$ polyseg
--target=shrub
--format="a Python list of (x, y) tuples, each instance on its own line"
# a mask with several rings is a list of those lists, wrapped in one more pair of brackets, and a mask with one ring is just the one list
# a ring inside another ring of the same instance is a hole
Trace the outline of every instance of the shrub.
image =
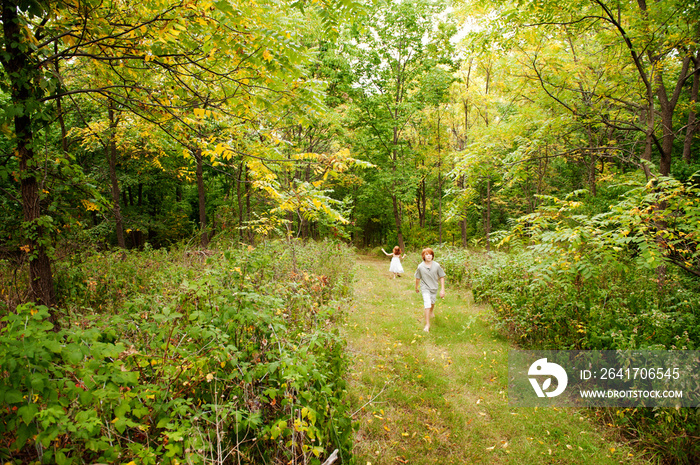
[[(101, 262), (101, 276), (127, 284), (122, 293), (107, 296), (115, 307), (106, 313), (91, 313), (93, 291), (81, 279), (89, 268), (76, 270), (76, 290), (65, 280), (66, 303), (77, 301), (57, 332), (47, 320), (48, 309), (28, 304), (5, 316), (0, 335), (0, 397), (8, 408), (0, 412), (0, 458), (22, 462), (38, 460), (48, 463), (116, 462), (159, 463), (203, 463), (235, 456), (245, 462), (285, 463), (295, 461), (319, 464), (335, 447), (348, 454), (352, 444), (352, 426), (344, 402), (347, 359), (344, 343), (330, 321), (340, 317), (351, 294), (352, 251), (338, 243), (295, 244), (298, 261), (293, 267), (285, 243), (272, 243), (263, 250), (248, 248), (199, 254), (162, 255), (155, 252), (122, 256), (85, 257), (83, 263)], [(153, 259), (168, 259), (158, 272)], [(328, 275), (319, 275), (306, 266), (316, 266)], [(155, 274), (143, 282), (144, 268)]]
[[(667, 185), (636, 190), (607, 213), (590, 216), (577, 214), (580, 204), (572, 200), (551, 199), (553, 204), (532, 215), (520, 219), (506, 239), (514, 243), (512, 253), (493, 253), (487, 265), (469, 272), (475, 299), (490, 303), (494, 310), (496, 325), (520, 346), (536, 349), (664, 349), (696, 350), (700, 345), (700, 282), (679, 268), (670, 268), (670, 263), (680, 264), (687, 270), (696, 267), (698, 252), (693, 241), (697, 234), (697, 225), (682, 221), (684, 211), (695, 218), (696, 199), (675, 182), (668, 181)], [(595, 412), (624, 427), (629, 435), (669, 463), (696, 463), (700, 458), (700, 444), (690, 438), (689, 432), (700, 429), (700, 418), (695, 410), (639, 409), (623, 411), (605, 408)], [(662, 200), (675, 205), (663, 213), (654, 205)], [(662, 223), (668, 229), (658, 230)], [(661, 274), (661, 265), (667, 265)]]

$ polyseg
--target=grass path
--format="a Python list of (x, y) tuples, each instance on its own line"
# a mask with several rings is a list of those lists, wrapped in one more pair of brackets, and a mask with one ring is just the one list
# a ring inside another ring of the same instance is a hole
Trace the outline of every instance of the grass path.
[(407, 272), (402, 278), (391, 280), (388, 261), (358, 255), (355, 289), (356, 303), (343, 326), (352, 356), (350, 371), (350, 397), (358, 426), (354, 451), (359, 465), (408, 464), (590, 464), (647, 463), (630, 447), (614, 440), (612, 433), (574, 409), (533, 409), (509, 407), (507, 393), (507, 362), (509, 343), (491, 328), (487, 308), (475, 305), (467, 291), (451, 288), (448, 275), (446, 299), (438, 301), (430, 334), (422, 332), (422, 300), (415, 290), (413, 273), (420, 257), (408, 257), (403, 264)]

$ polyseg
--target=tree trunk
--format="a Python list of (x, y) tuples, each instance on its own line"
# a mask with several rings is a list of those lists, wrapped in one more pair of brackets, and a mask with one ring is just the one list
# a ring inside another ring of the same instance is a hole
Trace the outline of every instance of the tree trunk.
[(193, 150), (196, 162), (196, 175), (198, 194), (199, 224), (201, 232), (201, 239), (200, 243), (203, 248), (207, 248), (209, 241), (209, 236), (207, 232), (206, 205), (206, 198), (203, 177), (203, 160), (201, 147)]
[(697, 114), (695, 107), (698, 101), (698, 96), (700, 84), (700, 52), (698, 52), (697, 56), (692, 59), (693, 65), (693, 82), (690, 94), (690, 108), (683, 148), (683, 159), (687, 164), (691, 163), (691, 150), (693, 138), (697, 131), (698, 125)]
[(393, 207), (394, 216), (397, 230), (397, 236), (398, 244), (402, 251), (406, 250), (405, 249), (405, 245), (401, 228), (401, 217), (399, 209), (399, 202), (396, 195), (392, 195)]
[[(466, 91), (467, 97), (463, 100), (464, 118), (464, 145), (465, 147), (469, 140), (469, 96), (470, 78), (473, 60), (474, 59), (470, 59), (468, 69), (466, 83)], [(464, 218), (460, 221), (462, 241), (462, 246), (467, 248), (467, 211), (465, 207)], [(465, 189), (465, 175), (462, 175), (460, 179), (460, 188)]]
[(662, 69), (659, 69), (656, 74), (656, 80), (657, 87), (656, 94), (658, 98), (661, 111), (662, 129), (662, 134), (660, 168), (660, 175), (665, 176), (670, 175), (672, 161), (673, 145), (675, 138), (675, 133), (673, 129), (673, 115), (684, 84), (686, 80), (691, 60), (691, 56), (686, 56), (683, 61), (682, 69), (675, 88), (669, 97), (664, 83)]
[(487, 180), (487, 206), (486, 215), (485, 230), (486, 250), (490, 252), (490, 240), (491, 218), (491, 196), (490, 177)]
[[(467, 225), (466, 210), (464, 217), (460, 220), (461, 238), (462, 247), (467, 247)], [(465, 185), (465, 175), (461, 175), (459, 182), (459, 188), (464, 189)]]
[[(597, 191), (596, 193), (597, 181), (596, 176), (597, 156), (594, 147), (593, 127), (588, 123), (586, 126), (587, 131), (589, 152), (589, 157), (587, 161), (588, 181), (589, 188), (592, 196), (596, 197)], [(586, 163), (586, 158), (584, 153), (584, 163)]]
[(113, 205), (113, 214), (115, 219), (116, 227), (117, 245), (121, 248), (126, 248), (123, 223), (120, 205), (120, 190), (116, 170), (117, 156), (116, 133), (118, 122), (114, 113), (114, 104), (111, 100), (108, 102), (109, 136), (108, 153), (109, 173), (111, 188), (111, 193)]
[[(60, 95), (62, 92), (62, 79), (60, 75), (59, 60), (54, 60), (54, 68), (55, 74), (58, 78), (56, 92), (59, 96), (57, 97), (56, 104), (57, 115), (61, 130), (61, 147), (65, 155), (68, 150), (67, 132), (65, 122), (62, 106), (62, 98)], [(54, 51), (57, 56), (58, 53), (58, 40), (54, 44)]]
[[(29, 261), (31, 296), (35, 302), (50, 307), (55, 306), (56, 298), (53, 279), (52, 264), (46, 248), (47, 232), (40, 222), (42, 215), (40, 188), (37, 178), (36, 162), (33, 147), (32, 113), (34, 85), (38, 80), (35, 67), (28, 61), (28, 50), (32, 47), (27, 43), (18, 18), (16, 2), (6, 0), (2, 2), (2, 21), (5, 51), (0, 56), (0, 60), (11, 83), (10, 88), (12, 102), (24, 110), (14, 115), (16, 154), (19, 164), (20, 189), (23, 211), (23, 219), (28, 228), (24, 232), (27, 248), (24, 249)], [(55, 323), (58, 315), (51, 309), (51, 321)]]
[(418, 223), (419, 227), (422, 227), (423, 219), (423, 214), (421, 208), (421, 188), (420, 184), (419, 184), (417, 192), (416, 201), (417, 210), (418, 214), (418, 218), (419, 222)]
[(490, 61), (486, 69), (486, 73), (485, 92), (486, 102), (484, 106), (484, 114), (485, 126), (488, 127), (489, 125), (489, 112), (488, 99), (490, 82), (491, 74), (491, 63)]
[[(648, 107), (643, 111), (646, 122), (646, 133), (644, 149), (641, 158), (642, 168), (648, 181), (652, 176), (650, 166), (651, 162), (652, 148), (654, 144), (654, 126), (655, 122), (653, 104), (650, 103)], [(649, 101), (653, 102), (653, 100)]]
[[(250, 186), (249, 172), (246, 164), (245, 169), (245, 175), (244, 179), (245, 191), (246, 207), (245, 216), (246, 222), (250, 222), (251, 216), (251, 200), (252, 192)], [(248, 243), (251, 245), (255, 245), (255, 234), (252, 228), (248, 228)]]
[[(239, 169), (238, 174), (236, 181), (236, 195), (238, 211), (238, 223), (239, 239), (242, 243), (244, 239), (243, 236), (243, 228), (244, 218), (243, 201), (241, 187), (243, 180), (245, 166), (245, 162), (241, 162)], [(246, 238), (247, 240), (247, 233)]]
[(441, 151), (440, 128), (440, 118), (439, 107), (438, 109), (437, 132), (437, 136), (438, 172), (438, 241), (441, 245), (443, 241), (442, 234), (442, 187), (441, 164)]
[(422, 229), (426, 226), (427, 208), (427, 192), (425, 178), (421, 180), (420, 192), (421, 190), (421, 202), (422, 210), (421, 223), (420, 225)]

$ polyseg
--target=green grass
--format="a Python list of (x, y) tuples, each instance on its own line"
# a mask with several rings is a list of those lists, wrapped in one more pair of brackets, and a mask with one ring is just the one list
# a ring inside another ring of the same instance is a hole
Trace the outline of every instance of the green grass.
[(358, 427), (354, 451), (357, 464), (456, 464), (477, 463), (500, 464), (593, 464), (648, 463), (640, 452), (617, 440), (616, 431), (589, 420), (588, 412), (571, 409), (549, 409), (515, 408), (508, 405), (507, 380), (509, 343), (494, 331), (489, 320), (489, 309), (474, 305), (469, 292), (450, 286), (448, 275), (446, 298), (438, 302), (429, 335), (422, 331), (422, 299), (415, 291), (413, 272), (419, 258), (411, 256), (403, 263), (407, 273), (400, 279), (390, 280), (389, 261), (360, 256), (357, 261), (355, 291), (356, 303), (342, 327), (352, 355), (350, 374), (350, 401)]

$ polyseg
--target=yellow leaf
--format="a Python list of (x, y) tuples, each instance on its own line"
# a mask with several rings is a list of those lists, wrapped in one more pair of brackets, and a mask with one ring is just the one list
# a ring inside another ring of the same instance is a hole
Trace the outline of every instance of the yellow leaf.
[(269, 62), (272, 61), (272, 56), (268, 50), (266, 49), (263, 53), (262, 55), (265, 60)]
[(86, 210), (91, 211), (97, 211), (99, 210), (99, 206), (93, 202), (86, 200), (81, 200), (81, 201)]

